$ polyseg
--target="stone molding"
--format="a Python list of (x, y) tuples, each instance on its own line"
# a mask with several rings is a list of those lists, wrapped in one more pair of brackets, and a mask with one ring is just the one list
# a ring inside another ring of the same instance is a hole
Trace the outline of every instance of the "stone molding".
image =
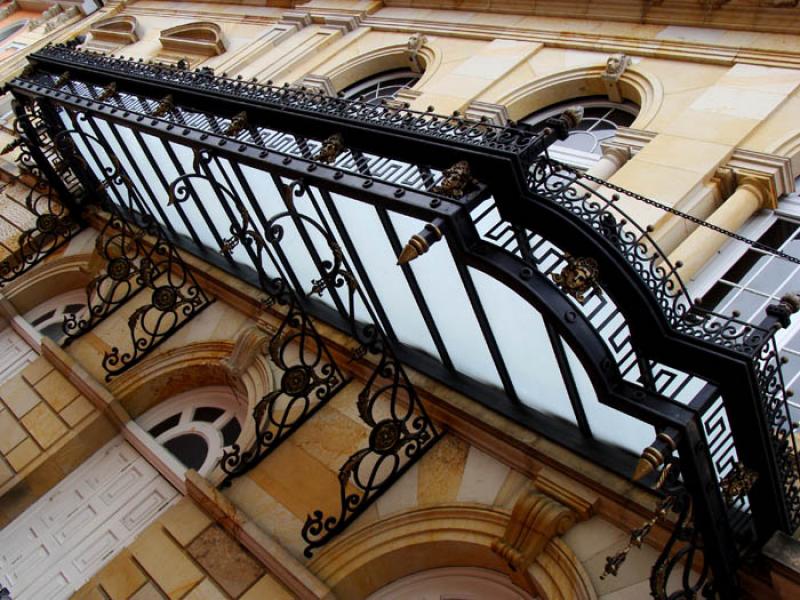
[(328, 15), (323, 18), (323, 20), (325, 27), (336, 31), (340, 31), (343, 35), (356, 29), (361, 25), (361, 20), (359, 16), (333, 15)]
[[(415, 571), (414, 565), (429, 557), (427, 569), (442, 566), (471, 566), (500, 570), (492, 544), (503, 536), (510, 521), (508, 510), (472, 504), (442, 504), (398, 513), (343, 535), (329, 543), (308, 563), (308, 567), (327, 583), (338, 597), (364, 597), (388, 583)], [(578, 559), (562, 540), (552, 539), (531, 563), (527, 571), (535, 592), (545, 600), (593, 600), (597, 598), (589, 577)], [(458, 548), (458, 559), (446, 554), (447, 547)]]
[(198, 21), (169, 28), (161, 31), (159, 38), (163, 50), (171, 53), (186, 54), (192, 56), (208, 57), (221, 55), (226, 50), (219, 25), (205, 21)]
[(301, 11), (285, 11), (282, 15), (278, 23), (283, 24), (295, 25), (299, 30), (312, 24), (311, 14)]
[[(531, 81), (490, 100), (495, 103), (506, 106), (510, 119), (519, 120), (536, 111), (547, 107), (560, 100), (567, 100), (593, 93), (602, 94), (605, 87), (605, 81), (601, 78), (605, 70), (604, 66), (597, 65), (563, 70)], [(632, 100), (641, 107), (634, 123), (637, 128), (642, 129), (648, 126), (658, 113), (664, 98), (663, 86), (658, 78), (647, 71), (638, 67), (630, 67), (623, 72), (619, 80), (620, 89), (626, 90), (626, 98)], [(595, 91), (586, 92), (587, 88)]]
[(119, 47), (137, 42), (139, 38), (137, 31), (137, 20), (135, 16), (126, 15), (122, 16), (111, 17), (95, 23), (90, 27), (89, 32), (91, 39), (84, 47), (90, 49), (97, 47), (100, 49), (115, 49)]

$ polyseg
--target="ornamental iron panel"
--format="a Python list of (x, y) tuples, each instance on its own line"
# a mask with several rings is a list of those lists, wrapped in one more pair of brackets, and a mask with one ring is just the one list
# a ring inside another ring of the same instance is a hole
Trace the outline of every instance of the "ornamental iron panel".
[[(370, 357), (377, 366), (359, 398), (359, 414), (372, 430), (367, 444), (340, 468), (340, 514), (311, 514), (302, 532), (309, 553), (340, 531), (408, 468), (438, 437), (401, 365), (409, 365), (582, 453), (621, 471), (632, 471), (631, 449), (643, 435), (666, 434), (674, 441), (681, 481), (693, 500), (693, 533), (699, 530), (719, 595), (733, 594), (739, 552), (800, 521), (797, 497), (798, 466), (773, 334), (786, 320), (785, 309), (775, 306), (759, 327), (703, 310), (687, 298), (677, 272), (648, 234), (623, 212), (628, 200), (658, 204), (549, 160), (545, 148), (572, 125), (569, 115), (549, 121), (543, 133), (325, 96), (313, 92), (216, 77), (208, 68), (195, 71), (117, 59), (53, 45), (33, 55), (38, 67), (9, 85), (17, 97), (49, 101), (75, 141), (93, 136), (117, 162), (105, 173), (96, 160), (89, 170), (122, 219), (139, 224), (143, 214), (156, 221), (164, 238), (262, 289), (292, 335), (309, 340), (310, 362), (281, 360), (284, 335), (276, 335), (269, 350), (283, 375), (280, 392), (261, 400), (254, 416), (259, 434), (255, 447), (226, 454), (230, 477), (260, 461), (345, 380), (321, 368), (330, 364), (308, 315), (344, 330), (361, 345), (354, 358)], [(559, 377), (538, 382), (564, 400), (560, 406), (538, 407), (528, 371), (557, 373)], [(628, 452), (612, 446), (602, 409), (639, 435), (628, 439)], [(751, 487), (731, 484), (739, 464), (759, 473)], [(136, 204), (114, 200), (126, 187), (136, 191)], [(663, 460), (642, 481), (654, 483)], [(524, 361), (535, 348), (536, 362)]]
[[(16, 138), (4, 151), (20, 150), (17, 160), (21, 173), (17, 181), (30, 189), (25, 197), (25, 206), (35, 217), (34, 227), (21, 233), (18, 240), (18, 249), (0, 263), (0, 288), (19, 277), (63, 245), (81, 229), (74, 207), (69, 203), (74, 195), (79, 195), (81, 190), (76, 187), (76, 180), (63, 172), (63, 164), (53, 159), (55, 152), (54, 145), (41, 118), (40, 112), (35, 105), (25, 106), (17, 103), (13, 106), (16, 114), (15, 126)], [(66, 182), (72, 189), (61, 187), (61, 194), (49, 183), (55, 176), (56, 167), (61, 170)]]

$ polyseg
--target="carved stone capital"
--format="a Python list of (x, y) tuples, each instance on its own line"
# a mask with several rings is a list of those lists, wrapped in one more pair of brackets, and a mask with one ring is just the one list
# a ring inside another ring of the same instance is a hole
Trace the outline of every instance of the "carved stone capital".
[(500, 556), (510, 567), (513, 578), (530, 590), (530, 583), (527, 579), (527, 571), (547, 545), (556, 537), (564, 534), (574, 525), (578, 517), (575, 512), (533, 488), (530, 488), (521, 494), (515, 505), (503, 536), (492, 543), (492, 550)]
[(777, 207), (777, 196), (771, 180), (767, 177), (751, 175), (741, 175), (737, 173), (737, 179), (736, 194), (740, 191), (746, 191), (756, 196), (761, 208), (771, 208), (773, 209)]
[(479, 101), (472, 101), (465, 111), (465, 116), (469, 119), (479, 121), (484, 119), (493, 125), (502, 126), (506, 125), (509, 120), (509, 114), (505, 105), (491, 103)]
[(295, 85), (305, 87), (315, 91), (317, 91), (327, 96), (336, 96), (337, 92), (330, 78), (326, 76), (322, 75), (309, 74), (296, 82)]

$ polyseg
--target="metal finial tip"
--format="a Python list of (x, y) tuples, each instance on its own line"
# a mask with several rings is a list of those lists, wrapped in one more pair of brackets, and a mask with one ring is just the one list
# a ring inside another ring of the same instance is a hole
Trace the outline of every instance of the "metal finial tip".
[(397, 265), (403, 265), (408, 263), (418, 257), (420, 254), (415, 246), (408, 242), (404, 247), (397, 261)]
[(643, 457), (638, 460), (638, 461), (632, 477), (633, 481), (639, 481), (643, 479), (649, 475), (655, 472), (655, 468), (651, 462)]

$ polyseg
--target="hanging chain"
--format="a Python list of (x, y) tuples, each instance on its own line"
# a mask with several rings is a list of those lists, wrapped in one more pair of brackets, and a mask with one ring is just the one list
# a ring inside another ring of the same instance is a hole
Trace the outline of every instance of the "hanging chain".
[[(646, 197), (632, 192), (603, 180), (578, 171), (564, 165), (569, 170), (573, 171), (580, 177), (596, 183), (601, 186), (637, 200), (705, 228), (721, 234), (782, 259), (800, 265), (800, 258), (795, 257), (759, 242), (707, 222), (699, 218)], [(613, 202), (620, 197), (615, 194), (609, 202)]]

